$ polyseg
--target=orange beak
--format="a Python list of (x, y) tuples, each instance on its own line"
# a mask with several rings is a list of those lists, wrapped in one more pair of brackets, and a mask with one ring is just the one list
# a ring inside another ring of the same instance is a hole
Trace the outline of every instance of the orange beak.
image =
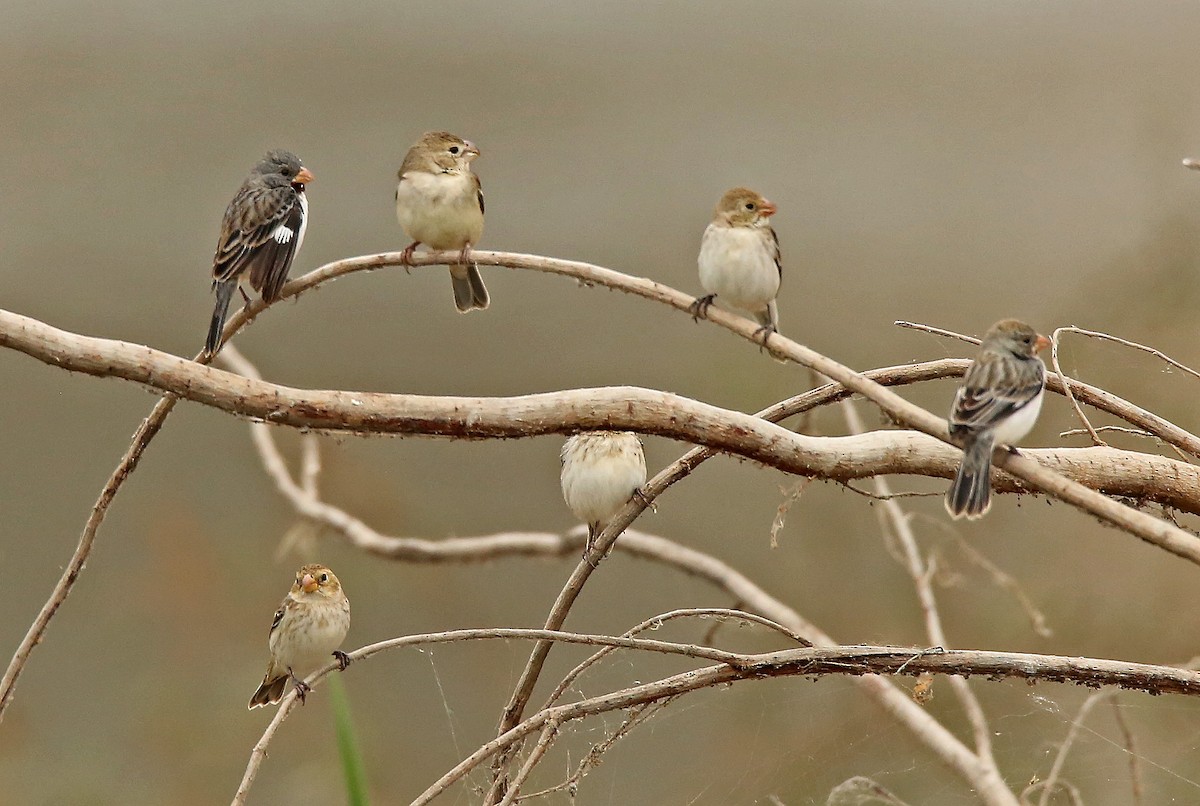
[(773, 215), (777, 212), (776, 206), (768, 200), (763, 199), (760, 205), (759, 211), (761, 216), (765, 217), (769, 217)]
[(1034, 353), (1036, 354), (1042, 350), (1051, 347), (1051, 340), (1044, 336), (1039, 334), (1034, 346)]
[(301, 169), (293, 181), (294, 184), (299, 184), (303, 185), (306, 184), (314, 179), (314, 175), (306, 168), (301, 168)]
[(302, 590), (306, 593), (313, 593), (318, 587), (318, 583), (312, 574), (307, 573), (303, 575), (300, 581)]

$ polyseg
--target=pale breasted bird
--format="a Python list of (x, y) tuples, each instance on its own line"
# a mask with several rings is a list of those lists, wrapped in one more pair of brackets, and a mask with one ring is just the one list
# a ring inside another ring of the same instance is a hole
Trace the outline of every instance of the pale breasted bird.
[(592, 431), (575, 434), (566, 440), (560, 452), (561, 468), (560, 479), (564, 500), (574, 515), (588, 525), (587, 550), (591, 549), (597, 536), (633, 496), (640, 494), (647, 477), (646, 467), (642, 445), (635, 433), (616, 431)]
[(769, 220), (776, 212), (776, 206), (756, 192), (739, 186), (726, 192), (716, 207), (712, 220), (703, 234), (698, 260), (699, 279), (707, 295), (697, 298), (690, 309), (694, 318), (704, 318), (711, 303), (718, 297), (731, 307), (751, 314), (761, 326), (755, 335), (761, 335), (764, 344), (771, 333), (778, 332), (778, 316), (776, 300), (780, 287), (782, 274), (780, 249), (777, 236)]
[(977, 357), (968, 369), (955, 397), (948, 420), (951, 436), (960, 441), (963, 449), (963, 460), (945, 497), (945, 507), (952, 518), (979, 519), (991, 506), (990, 472), (993, 449), (996, 444), (1012, 446), (1026, 435), (1036, 422), (1043, 401), (1045, 368), (1037, 353), (1051, 342), (1024, 322), (1007, 318), (992, 326), (982, 339)]
[(488, 308), (489, 296), (477, 266), (470, 261), (470, 253), (481, 237), (484, 223), (484, 202), (480, 180), (471, 170), (471, 163), (479, 154), (479, 150), (470, 142), (447, 132), (427, 132), (408, 150), (398, 174), (398, 184), (395, 197), (397, 217), (403, 229), (413, 241), (403, 252), (403, 261), (409, 262), (415, 249), (422, 243), (435, 250), (459, 250), (459, 263), (449, 266), (456, 308), (461, 312)]
[(350, 605), (337, 577), (325, 565), (309, 564), (299, 569), (292, 587), (275, 614), (269, 633), (270, 660), (262, 682), (249, 701), (249, 709), (278, 702), (283, 696), (289, 679), (296, 685), (298, 697), (303, 701), (308, 689), (303, 679), (326, 664), (332, 655), (344, 671), (350, 659), (338, 649), (347, 635), (350, 624)]

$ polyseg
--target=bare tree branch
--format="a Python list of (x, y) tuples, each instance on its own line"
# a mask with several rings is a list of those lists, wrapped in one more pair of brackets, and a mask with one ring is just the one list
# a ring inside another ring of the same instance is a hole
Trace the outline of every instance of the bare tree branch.
[[(750, 416), (662, 392), (631, 387), (575, 390), (510, 398), (437, 397), (342, 391), (307, 391), (245, 378), (140, 346), (70, 334), (25, 317), (0, 310), (0, 343), (67, 369), (125, 378), (233, 413), (300, 428), (372, 433), (451, 436), (466, 438), (522, 437), (599, 428), (614, 428), (681, 439), (739, 455), (788, 472), (840, 480), (884, 473), (917, 473), (949, 477), (959, 452), (913, 432), (875, 432), (854, 437), (806, 437)], [(1200, 563), (1200, 540), (1172, 524), (1126, 506), (1051, 469), (1088, 469), (1088, 474), (1071, 473), (1110, 493), (1157, 500), (1154, 490), (1196, 470), (1163, 458), (1116, 451), (1099, 457), (1093, 448), (995, 453), (994, 464), (1025, 482), (1026, 489), (1044, 491), (1172, 553)], [(874, 401), (902, 401), (905, 418), (947, 439), (945, 423), (861, 375), (850, 373), (855, 381), (844, 386), (868, 388)], [(1192, 483), (1175, 486), (1176, 496), (1163, 496), (1169, 505), (1184, 504), (1197, 488)], [(1111, 466), (1127, 465), (1135, 456), (1136, 474), (1105, 472)], [(752, 332), (754, 327), (743, 320), (741, 328)], [(1179, 508), (1196, 510), (1196, 502)]]
[[(803, 648), (756, 654), (729, 653), (693, 645), (610, 636), (527, 629), (487, 628), (405, 636), (365, 646), (347, 654), (354, 662), (388, 650), (428, 644), (483, 640), (548, 640), (587, 645), (617, 646), (720, 661), (716, 664), (596, 697), (545, 709), (478, 749), (412, 802), (425, 804), (496, 752), (552, 722), (556, 724), (655, 701), (715, 685), (780, 676), (816, 677), (830, 675), (944, 674), (1073, 683), (1090, 687), (1107, 685), (1159, 694), (1200, 695), (1200, 672), (1169, 667), (1089, 658), (967, 650), (923, 650), (910, 648), (865, 646)], [(242, 804), (262, 762), (267, 746), (296, 703), (294, 688), (281, 700), (278, 711), (255, 747), (233, 804)], [(334, 661), (305, 679), (312, 686), (340, 666)]]

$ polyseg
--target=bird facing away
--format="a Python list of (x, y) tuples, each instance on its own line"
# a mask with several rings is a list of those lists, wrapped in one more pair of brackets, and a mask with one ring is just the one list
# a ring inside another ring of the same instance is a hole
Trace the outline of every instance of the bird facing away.
[(216, 292), (216, 302), (206, 342), (206, 353), (213, 356), (219, 347), (228, 306), (236, 287), (248, 303), (250, 299), (241, 285), (249, 285), (268, 304), (278, 299), (293, 260), (302, 245), (307, 225), (309, 209), (304, 186), (314, 178), (295, 154), (285, 150), (271, 150), (255, 165), (224, 213), (219, 241), (213, 260), (213, 287)]
[(299, 569), (292, 587), (275, 614), (269, 635), (270, 660), (262, 682), (249, 701), (248, 709), (276, 703), (283, 697), (288, 680), (293, 681), (302, 704), (309, 688), (302, 680), (326, 663), (331, 655), (335, 657), (343, 671), (349, 663), (349, 657), (338, 650), (350, 627), (350, 604), (336, 576), (327, 567), (317, 564), (308, 564)]
[(575, 434), (566, 440), (560, 452), (561, 468), (560, 478), (564, 500), (574, 515), (588, 525), (588, 538), (585, 553), (591, 550), (596, 538), (617, 512), (635, 495), (639, 494), (646, 481), (646, 466), (641, 442), (633, 432), (592, 431)]
[(1037, 353), (1051, 342), (1028, 325), (1015, 319), (1004, 319), (992, 326), (982, 339), (978, 355), (968, 369), (955, 397), (948, 420), (951, 436), (960, 441), (963, 449), (963, 459), (945, 499), (945, 506), (952, 518), (979, 519), (991, 506), (990, 470), (993, 448), (997, 443), (1012, 446), (1029, 432), (1035, 423), (1042, 405), (1045, 368)]
[(426, 132), (408, 151), (399, 170), (396, 194), (396, 212), (400, 225), (413, 241), (402, 253), (404, 262), (409, 263), (415, 250), (422, 242), (434, 250), (459, 250), (459, 263), (449, 266), (456, 308), (462, 313), (489, 307), (489, 296), (477, 266), (470, 261), (470, 250), (481, 238), (484, 221), (484, 202), (480, 181), (469, 165), (480, 153), (471, 142), (446, 132)]
[(719, 297), (732, 307), (750, 313), (761, 326), (755, 336), (761, 335), (764, 346), (771, 333), (778, 332), (778, 316), (776, 302), (782, 275), (780, 250), (777, 236), (769, 221), (777, 207), (750, 188), (738, 187), (726, 192), (716, 207), (713, 218), (703, 234), (698, 260), (700, 282), (708, 295), (697, 298), (690, 309), (694, 319), (705, 317), (712, 302)]

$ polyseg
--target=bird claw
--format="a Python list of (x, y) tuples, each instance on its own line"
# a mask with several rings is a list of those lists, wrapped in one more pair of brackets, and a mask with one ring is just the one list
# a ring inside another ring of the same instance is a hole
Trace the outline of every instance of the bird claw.
[(646, 492), (642, 487), (635, 487), (631, 497), (636, 499), (646, 508), (650, 509), (653, 513), (657, 514), (657, 507), (654, 501)]
[(401, 252), (400, 263), (405, 267), (406, 273), (411, 274), (412, 259), (416, 249), (420, 245), (420, 241), (414, 241)]
[(339, 671), (345, 671), (348, 666), (350, 665), (351, 661), (350, 657), (345, 653), (339, 650), (334, 650), (332, 653), (333, 657), (337, 660)]
[[(760, 352), (764, 352), (769, 336), (778, 332), (776, 326), (772, 324), (760, 326), (754, 333), (753, 338), (760, 343)], [(759, 338), (761, 334), (761, 339)]]
[(715, 299), (716, 294), (709, 294), (695, 299), (689, 307), (689, 312), (692, 316), (694, 322), (698, 322), (702, 318), (707, 319), (708, 310)]
[(308, 684), (292, 675), (292, 679), (294, 683), (297, 698), (302, 705), (306, 704), (306, 696), (311, 691), (311, 687)]

